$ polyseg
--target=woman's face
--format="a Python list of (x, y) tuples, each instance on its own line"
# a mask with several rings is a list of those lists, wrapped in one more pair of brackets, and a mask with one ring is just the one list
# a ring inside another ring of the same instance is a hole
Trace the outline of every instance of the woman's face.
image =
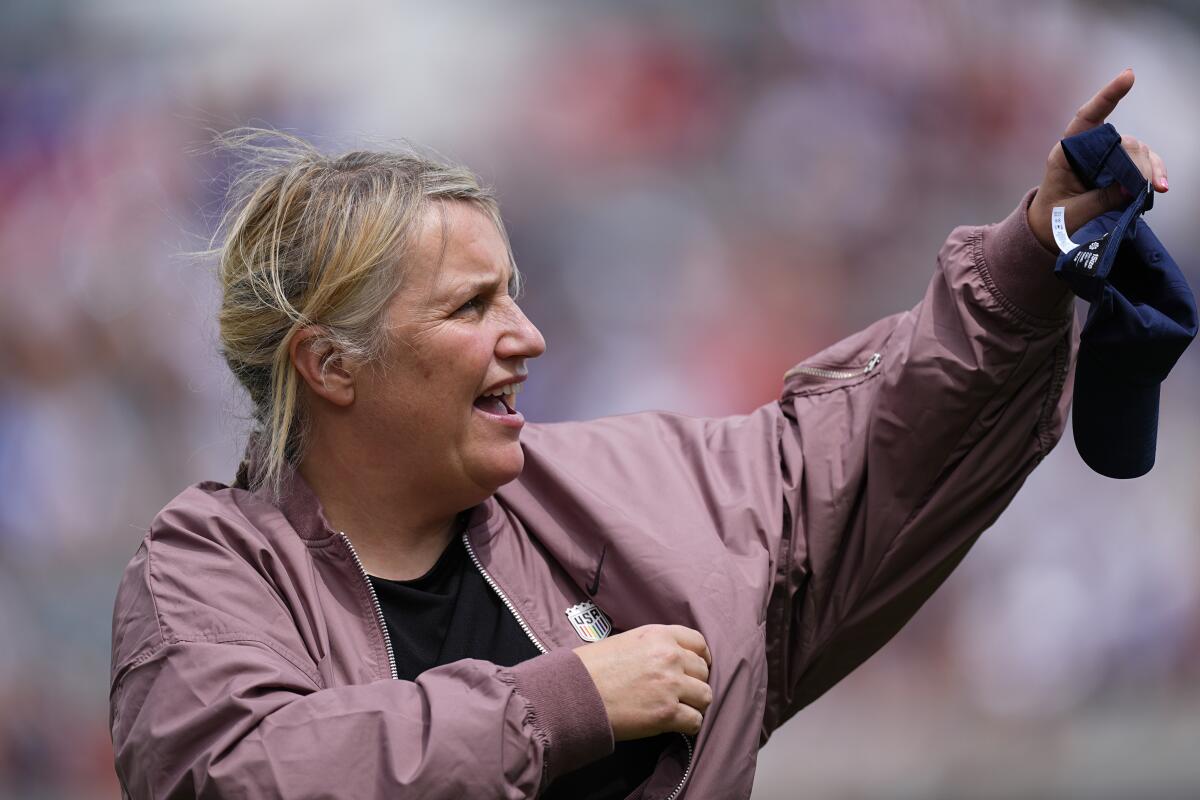
[(519, 475), (524, 464), (518, 436), (525, 420), (515, 409), (515, 393), (486, 400), (484, 394), (525, 379), (526, 360), (544, 353), (546, 343), (538, 330), (525, 316), (508, 293), (512, 276), (505, 242), (488, 215), (463, 202), (447, 202), (431, 206), (426, 213), (409, 272), (384, 315), (392, 339), (379, 367), (365, 369), (356, 381), (355, 406), (371, 429), (367, 431), (416, 487), (439, 494), (430, 501), (451, 500), (474, 505)]

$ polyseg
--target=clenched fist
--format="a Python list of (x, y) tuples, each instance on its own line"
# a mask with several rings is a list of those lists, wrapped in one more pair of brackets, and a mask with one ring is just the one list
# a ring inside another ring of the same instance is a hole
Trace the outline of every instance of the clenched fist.
[(575, 651), (588, 670), (602, 697), (616, 741), (642, 738), (665, 732), (697, 733), (713, 696), (708, 681), (711, 658), (706, 642), (698, 631), (679, 625), (645, 625), (600, 641), (579, 647)]

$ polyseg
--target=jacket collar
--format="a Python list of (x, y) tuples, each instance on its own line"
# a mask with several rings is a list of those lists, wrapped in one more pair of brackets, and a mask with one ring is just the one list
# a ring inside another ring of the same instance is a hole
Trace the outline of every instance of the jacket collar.
[(313, 489), (296, 469), (289, 467), (282, 477), (279, 496), (275, 497), (269, 488), (261, 487), (253, 491), (254, 495), (261, 500), (274, 506), (280, 510), (290, 525), (302, 539), (309, 541), (325, 539), (336, 534), (326, 518), (320, 501)]
[(467, 511), (466, 534), (472, 542), (478, 544), (486, 544), (498, 533), (502, 530), (505, 524), (505, 515), (504, 511), (494, 495)]
[(275, 495), (270, 487), (262, 486), (251, 490), (255, 482), (255, 476), (260, 473), (264, 459), (263, 442), (260, 436), (251, 433), (233, 485), (234, 487), (249, 490), (255, 498), (278, 509), (301, 538), (307, 541), (326, 539), (336, 533), (325, 517), (321, 503), (313, 489), (298, 471), (291, 465), (287, 466), (281, 478), (279, 496)]
[[(275, 497), (268, 487), (260, 487), (252, 492), (255, 497), (279, 509), (292, 527), (303, 540), (310, 541), (321, 540), (337, 534), (326, 518), (320, 500), (311, 486), (294, 467), (288, 466), (282, 476), (279, 497)], [(466, 532), (474, 543), (487, 543), (504, 527), (504, 514), (494, 495), (466, 512)], [(248, 487), (259, 463), (253, 439), (248, 445), (234, 485), (243, 488)]]

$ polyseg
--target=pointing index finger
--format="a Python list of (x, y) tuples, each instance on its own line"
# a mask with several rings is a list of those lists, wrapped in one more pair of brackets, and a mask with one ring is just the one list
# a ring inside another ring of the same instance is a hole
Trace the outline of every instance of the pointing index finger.
[(1079, 109), (1064, 132), (1065, 138), (1103, 124), (1122, 98), (1130, 91), (1134, 83), (1134, 74), (1131, 68), (1126, 68)]

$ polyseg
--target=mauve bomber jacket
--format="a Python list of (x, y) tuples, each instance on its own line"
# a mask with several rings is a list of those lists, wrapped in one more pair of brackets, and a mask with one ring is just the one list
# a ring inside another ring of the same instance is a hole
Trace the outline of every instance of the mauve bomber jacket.
[(525, 427), (525, 472), (471, 512), (465, 535), (472, 558), (545, 653), (509, 669), (469, 659), (430, 669), (411, 682), (393, 679), (388, 644), (371, 588), (347, 538), (330, 528), (313, 493), (295, 473), (279, 506), (262, 494), (207, 481), (187, 488), (156, 517), (124, 574), (114, 605), (110, 719), (117, 775), (129, 797), (531, 798), (555, 777), (612, 752), (613, 737), (600, 696), (573, 648), (583, 644), (564, 611), (590, 599), (610, 618), (617, 633), (650, 623), (682, 624), (702, 631), (711, 648), (713, 701), (697, 738), (677, 736), (635, 798), (744, 798), (750, 794), (758, 750), (776, 728), (850, 672), (891, 638), (950, 573), (1062, 435), (1077, 340), (1071, 294), (1051, 275), (1054, 257), (1035, 240), (1025, 218), (1032, 191), (1002, 224), (953, 230), (921, 302), (833, 345), (786, 374), (780, 399), (743, 416), (707, 419), (658, 412)]

